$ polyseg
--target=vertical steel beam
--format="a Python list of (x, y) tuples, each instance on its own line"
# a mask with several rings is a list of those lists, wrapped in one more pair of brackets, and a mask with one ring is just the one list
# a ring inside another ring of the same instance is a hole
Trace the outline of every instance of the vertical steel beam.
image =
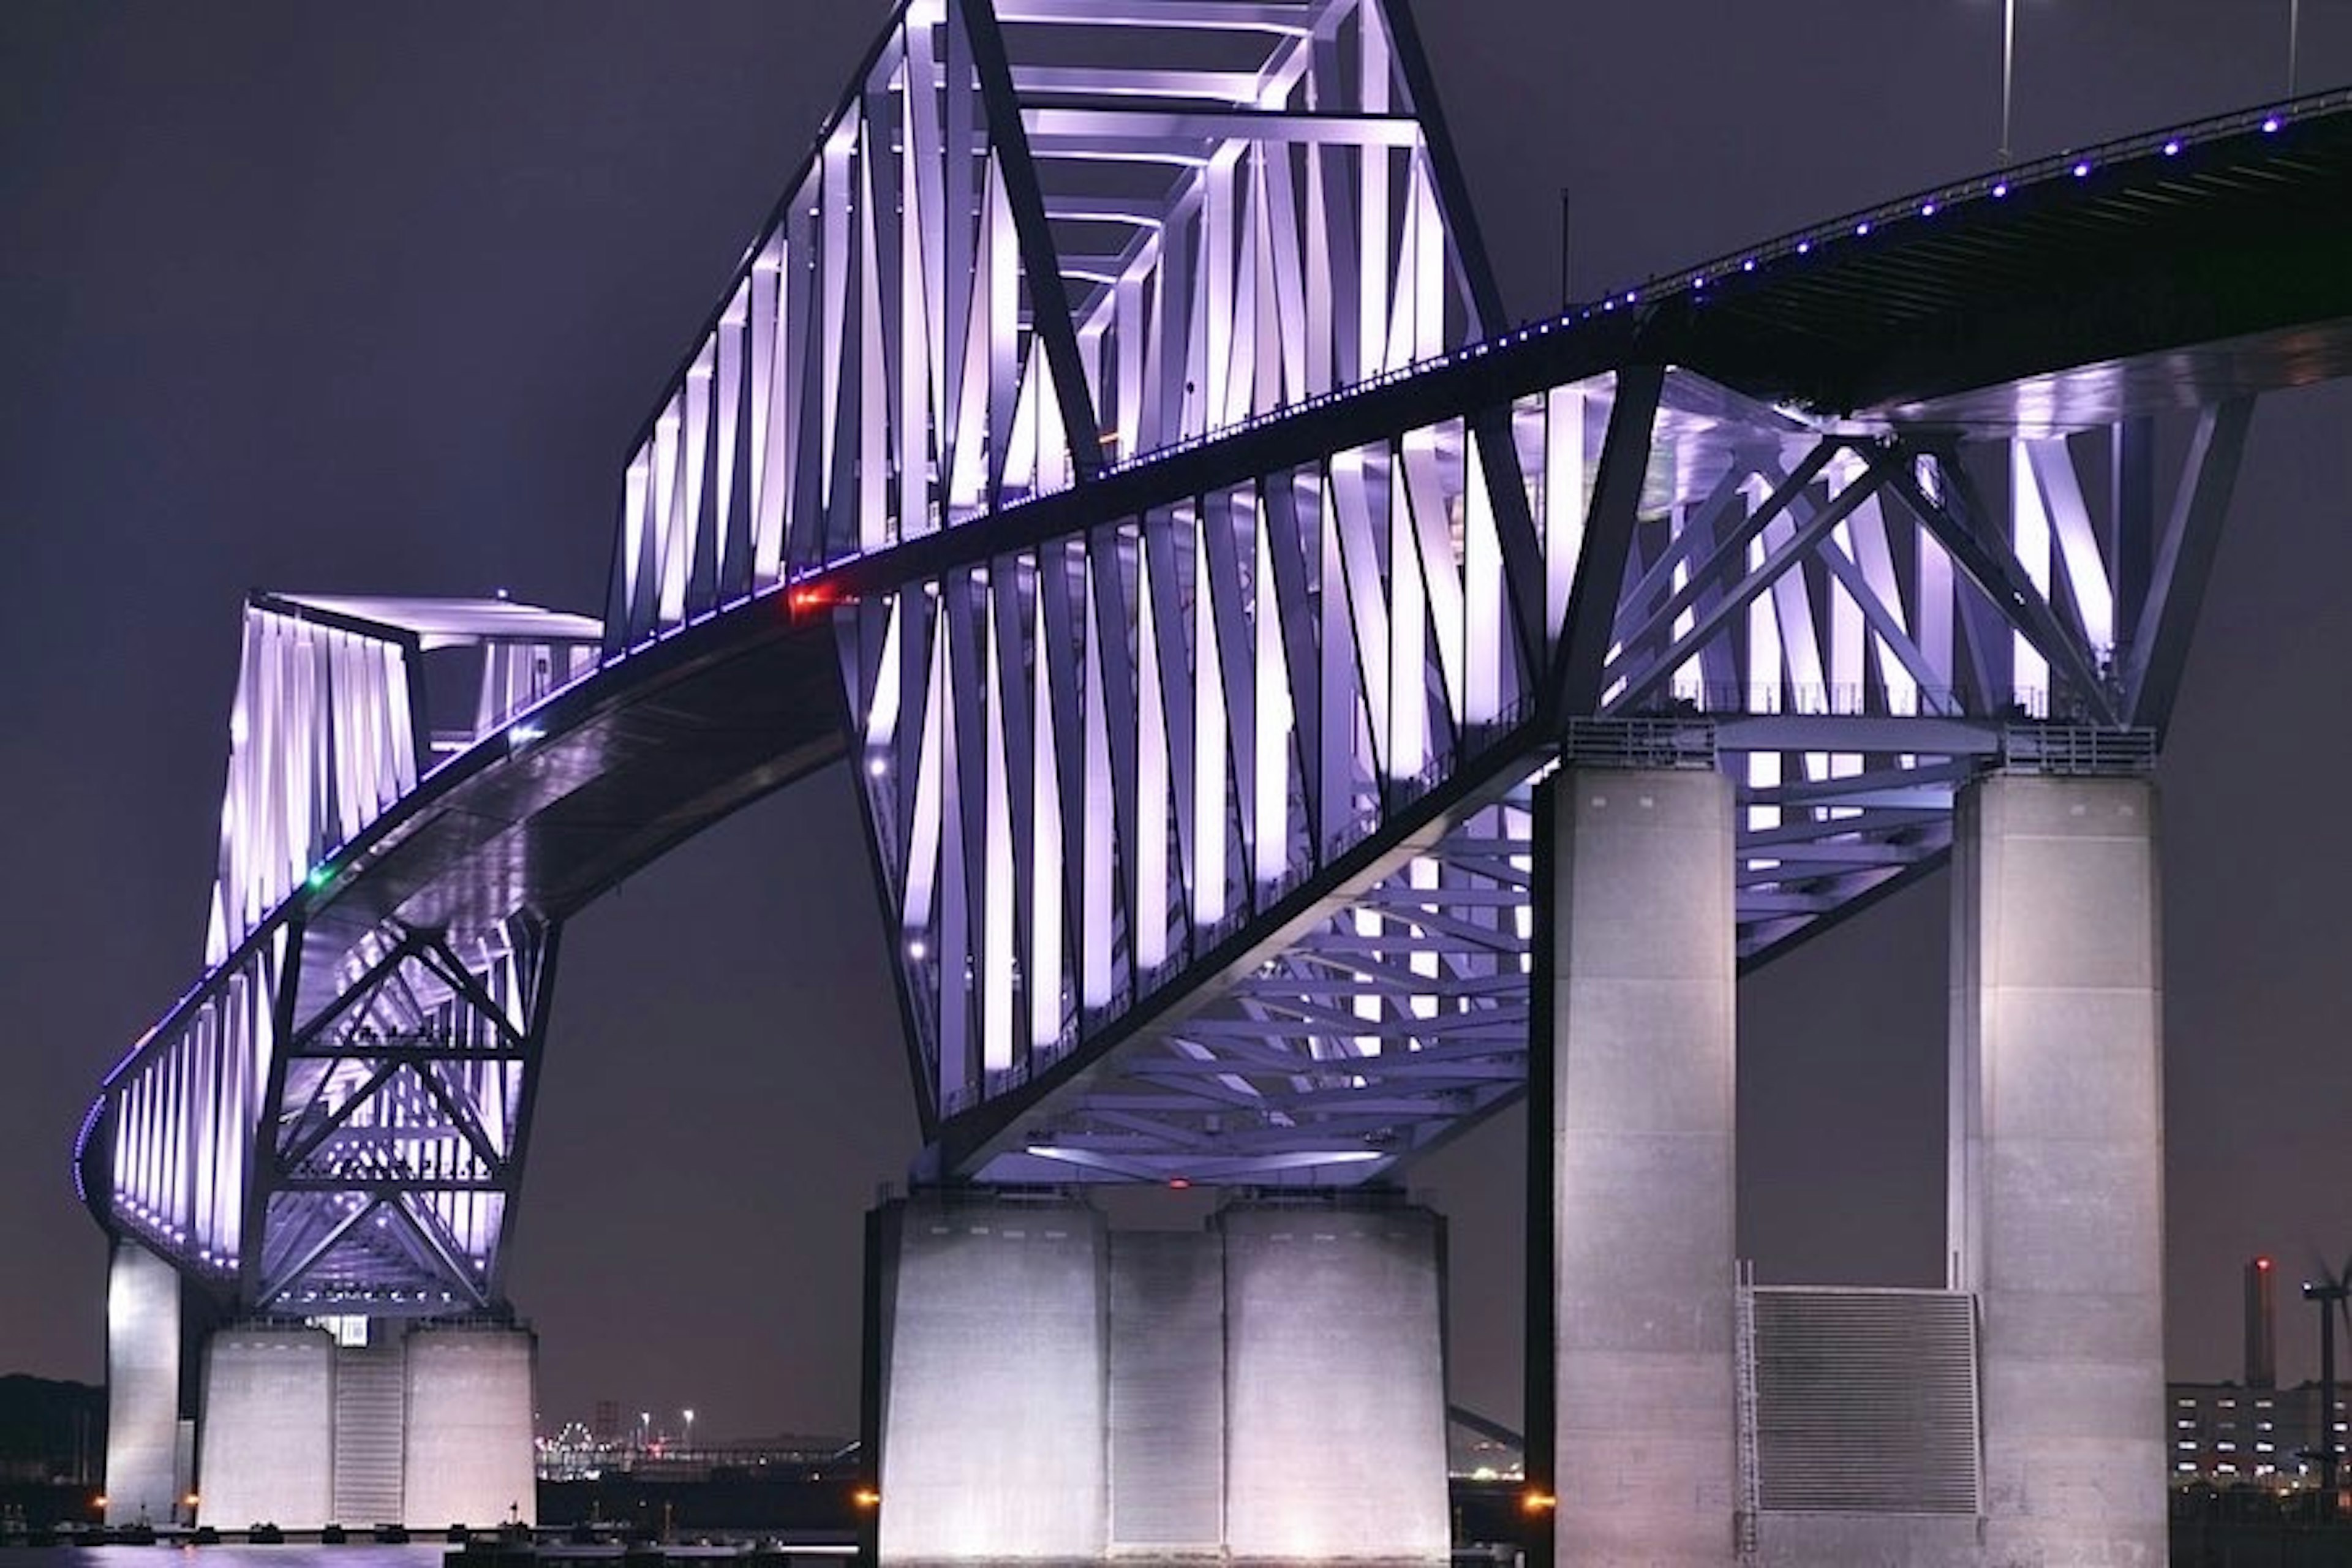
[(1648, 461), (1664, 369), (1657, 365), (1633, 365), (1619, 371), (1576, 576), (1543, 697), (1557, 721), (1597, 710), (1601, 691), (1601, 675), (1609, 652)]
[(2251, 396), (2232, 399), (2202, 411), (2164, 535), (2154, 563), (2143, 615), (2124, 670), (2124, 708), (2132, 724), (2155, 730), (2160, 741), (2168, 725), (2196, 621), (2240, 466), (2254, 403)]
[(963, 21), (989, 131), (1018, 239), (1022, 268), (1029, 286), (1033, 329), (1053, 374), (1062, 423), (1075, 472), (1081, 484), (1099, 477), (1103, 464), (1097, 436), (1099, 429), (1055, 247), (1001, 31), (992, 0), (955, 0)]

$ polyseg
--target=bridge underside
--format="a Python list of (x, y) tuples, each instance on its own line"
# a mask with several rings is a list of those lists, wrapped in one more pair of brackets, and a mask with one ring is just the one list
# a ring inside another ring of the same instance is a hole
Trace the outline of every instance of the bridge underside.
[[(1204, 7), (925, 0), (898, 13), (649, 420), (625, 473), (612, 598), (603, 624), (510, 605), (259, 595), (251, 607), (206, 973), (106, 1082), (76, 1162), (93, 1212), (243, 1309), (408, 1315), (500, 1308), (500, 1237), (522, 1170), (562, 923), (587, 900), (728, 811), (844, 754), (864, 790), (932, 1177), (1346, 1185), (1378, 1179), (1520, 1094), (1526, 1074), (1532, 785), (1565, 757), (1605, 755), (1725, 772), (1738, 788), (1737, 954), (1755, 964), (1924, 874), (1948, 851), (1954, 792), (1996, 763), (2096, 769), (2161, 739), (2256, 395), (2352, 368), (2352, 113), (2325, 97), (1973, 179), (1820, 226), (1520, 329), (1502, 318), (1409, 16), (1372, 0)], [(448, 708), (452, 658), (476, 689)], [(1137, 69), (1139, 40), (1181, 68)]]
[[(1066, 1454), (901, 1413), (892, 1456), (945, 1500), (887, 1529), (985, 1517), (987, 1539), (1037, 1554), (1012, 1468), (1079, 1500), (1081, 1550), (1131, 1537), (1277, 1556), (1442, 1552), (1442, 1268), (1433, 1227), (1322, 1190), (1375, 1183), (1520, 1096), (1563, 1047), (1622, 1092), (1537, 1097), (1559, 1214), (1535, 1236), (1559, 1324), (1558, 1455), (1589, 1492), (1563, 1510), (1562, 1539), (1643, 1561), (1720, 1562), (1751, 1462), (1735, 1462), (1729, 1103), (1732, 979), (1960, 855), (1951, 1287), (1903, 1322), (1982, 1327), (1952, 1385), (1984, 1395), (1970, 1552), (2095, 1542), (2102, 1560), (2143, 1560), (2161, 1521), (2147, 1433), (2160, 1256), (2148, 770), (2168, 723), (2258, 395), (2352, 373), (2352, 93), (2308, 100), (1950, 184), (1517, 328), (1502, 315), (1408, 10), (1391, 0), (911, 0), (898, 10), (629, 453), (604, 621), (508, 603), (257, 595), (249, 605), (204, 976), (109, 1077), (76, 1147), (82, 1195), (118, 1243), (115, 1472), (181, 1494), (183, 1316), (249, 1319), (210, 1342), (206, 1492), (257, 1511), (495, 1509), (491, 1462), (523, 1454), (531, 1353), (504, 1297), (504, 1237), (524, 1170), (563, 922), (684, 838), (807, 772), (845, 757), (861, 790), (933, 1188), (875, 1267), (947, 1280), (878, 1302), (884, 1404), (982, 1385), (1085, 1407)], [(1122, 1521), (1102, 1467), (1152, 1451), (1104, 1437), (1123, 1354), (1161, 1341), (1138, 1278), (1220, 1279), (1179, 1381), (1230, 1393), (1192, 1525)], [(1149, 1181), (1260, 1189), (1183, 1257), (1120, 1253), (1064, 1185)], [(1320, 1494), (1310, 1541), (1282, 1460), (1328, 1441), (1340, 1388), (1402, 1454)], [(2018, 1476), (2071, 1461), (2086, 1432), (2120, 1489), (2038, 1519)], [(2058, 1037), (2105, 1053), (2098, 1151), (2084, 1155)], [(1683, 1405), (1622, 1406), (1671, 1319)], [(1611, 775), (1705, 832), (1594, 819), (1622, 790), (1557, 784)], [(1090, 1345), (1072, 1379), (1024, 1356), (1066, 1331)], [(982, 1187), (1058, 1217), (971, 1225)], [(2041, 1417), (2053, 1377), (2095, 1412), (2080, 1433)], [(404, 1408), (399, 1488), (367, 1458)], [(1355, 1203), (1374, 1219), (1298, 1228), (1289, 1212)], [(1645, 1419), (1671, 1465), (1622, 1452)], [(2053, 918), (2089, 899), (2129, 926)], [(1672, 994), (1675, 1030), (1624, 1002)]]

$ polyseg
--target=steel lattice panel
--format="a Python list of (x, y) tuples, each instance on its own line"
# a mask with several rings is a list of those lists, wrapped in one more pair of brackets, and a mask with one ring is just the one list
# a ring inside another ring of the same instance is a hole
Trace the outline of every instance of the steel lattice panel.
[(1760, 1501), (1765, 1511), (1972, 1514), (1980, 1508), (1981, 1488), (1975, 1300), (1969, 1293), (1907, 1289), (1759, 1288), (1753, 1290)]

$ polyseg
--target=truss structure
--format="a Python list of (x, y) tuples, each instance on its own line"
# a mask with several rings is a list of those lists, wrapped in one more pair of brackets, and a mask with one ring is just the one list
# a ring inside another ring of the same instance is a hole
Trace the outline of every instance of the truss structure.
[(2042, 766), (2071, 755), (2052, 736), (2144, 736), (2081, 765), (2144, 765), (2164, 721), (2250, 411), (2243, 402), (2207, 409), (2191, 432), (2173, 506), (2158, 511), (2149, 426), (2137, 424), (1975, 444), (1798, 420), (1675, 371), (1601, 378), (1527, 396), (1489, 420), (1470, 414), (925, 580), (835, 612), (911, 1018), (946, 1169), (989, 1178), (1342, 1182), (1371, 1175), (1507, 1100), (1523, 1082), (1532, 899), (1527, 784), (1579, 738), (1590, 759), (1726, 766), (1742, 783), (1738, 940), (1752, 963), (1925, 869), (1948, 847), (1953, 794), (1974, 772), (2013, 757)]
[(808, 163), (748, 251), (719, 311), (663, 399), (627, 466), (609, 625), (614, 648), (634, 646), (828, 563), (940, 531), (1338, 388), (1388, 375), (1501, 324), (1482, 259), (1458, 253), (1460, 192), (1404, 13), (1378, 0), (913, 0), (898, 14)]
[[(1403, 0), (911, 0), (898, 12), (659, 402), (625, 466), (605, 622), (488, 602), (258, 596), (249, 605), (204, 978), (110, 1077), (81, 1134), (76, 1170), (100, 1215), (250, 1310), (426, 1315), (500, 1306), (500, 1246), (523, 1164), (561, 921), (490, 870), (410, 826), (458, 774), (524, 800), (501, 825), (571, 834), (564, 909), (671, 841), (657, 790), (598, 786), (624, 752), (704, 747), (660, 782), (732, 806), (825, 752), (804, 734), (747, 743), (837, 679), (890, 936), (933, 1177), (1343, 1184), (1377, 1178), (1510, 1100), (1524, 1086), (1534, 884), (1529, 786), (1558, 763), (1723, 768), (1738, 782), (1738, 943), (1759, 963), (1924, 872), (1949, 847), (1954, 792), (1981, 768), (2145, 769), (2165, 728), (2252, 416), (2247, 387), (2328, 373), (2300, 363), (2248, 382), (2249, 339), (2210, 345), (2179, 417), (2149, 416), (2144, 370), (2120, 361), (1843, 415), (1765, 403), (1651, 352), (1657, 321), (1700, 321), (1747, 279), (1910, 225), (1941, 225), (1921, 252), (1947, 258), (1962, 207), (2031, 218), (2032, 189), (2077, 191), (2098, 159), (2078, 155), (1846, 219), (1527, 328), (1504, 323)], [(2300, 182), (2289, 213), (2339, 210), (2326, 160), (2175, 176), (2198, 135), (2242, 154), (2286, 121), (2258, 113), (2129, 143), (2181, 235), (2205, 237), (2280, 168)], [(1980, 280), (1963, 234), (1948, 277), (1897, 256), (1855, 263), (1884, 323)], [(2142, 211), (2124, 190), (2084, 221), (2114, 246)], [(1797, 279), (1785, 297), (1837, 304), (1836, 286)], [(1848, 363), (1806, 384), (1866, 384)]]
[[(350, 875), (352, 852), (439, 761), (513, 726), (536, 702), (594, 668), (599, 623), (505, 601), (400, 600), (257, 595), (248, 605), (203, 979), (110, 1076), (78, 1146), (77, 1181), (113, 1220), (207, 1286), (249, 1309), (419, 1315), (486, 1307), (496, 1298), (499, 1235), (520, 1168), (556, 930), (520, 910), (472, 929), (413, 930), (392, 917), (363, 922), (355, 942), (313, 936), (312, 908)], [(430, 687), (447, 694), (446, 713), (426, 700)]]

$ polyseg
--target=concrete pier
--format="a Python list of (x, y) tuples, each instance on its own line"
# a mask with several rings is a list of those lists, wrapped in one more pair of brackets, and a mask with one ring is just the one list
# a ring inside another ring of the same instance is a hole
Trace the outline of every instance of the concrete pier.
[(871, 1436), (878, 1459), (880, 1558), (887, 1563), (1197, 1556), (1249, 1561), (1441, 1563), (1448, 1556), (1442, 1221), (1394, 1194), (1306, 1193), (1227, 1205), (1202, 1232), (1109, 1232), (1097, 1210), (1076, 1197), (949, 1189), (888, 1204), (871, 1216)]
[(536, 1340), (529, 1330), (495, 1325), (425, 1325), (409, 1331), (405, 1345), (406, 1404), (404, 1454), (405, 1520), (411, 1524), (430, 1527), (457, 1523), (488, 1527), (512, 1521), (535, 1523), (535, 1457), (533, 1435)]
[(1224, 1254), (1219, 1235), (1209, 1231), (1114, 1231), (1109, 1235), (1109, 1541), (1112, 1552), (1142, 1556), (1216, 1554), (1223, 1542), (1226, 1434)]
[(1958, 801), (1954, 861), (1950, 1237), (1957, 1283), (1980, 1300), (1986, 1562), (2032, 1565), (2082, 1563), (2154, 1568), (2167, 1557), (2162, 1306), (2162, 1135), (2159, 957), (2153, 789), (2146, 780), (1994, 775), (1969, 788)]
[(1224, 1250), (1227, 1436), (1226, 1545), (1234, 1559), (1254, 1561), (1445, 1563), (1450, 1553), (1443, 1321), (1444, 1270), (1443, 1225), (1432, 1212), (1395, 1201), (1346, 1196), (1230, 1205), (1215, 1216)]
[(1734, 1210), (1735, 1024), (1731, 782), (1713, 770), (1613, 770), (1570, 766), (1542, 787), (1536, 805), (1549, 881), (1537, 921), (1538, 1051), (1549, 1050), (1549, 1102), (1536, 1108), (1538, 1128), (1549, 1122), (1549, 1217), (1553, 1248), (1550, 1313), (1557, 1346), (1551, 1406), (1558, 1561), (1595, 1567), (1693, 1568), (1731, 1561), (1738, 1491)]
[(1077, 1201), (958, 1193), (921, 1194), (887, 1206), (877, 1215), (877, 1317), (867, 1332), (878, 1336), (879, 1553), (885, 1563), (1102, 1557), (1107, 1546), (1107, 1310), (1106, 1228), (1100, 1213)]
[(183, 1322), (179, 1277), (170, 1265), (131, 1239), (114, 1241), (109, 1279), (107, 1337), (109, 1399), (104, 1521), (110, 1525), (172, 1522), (191, 1479), (181, 1408)]
[(196, 1522), (231, 1531), (263, 1521), (289, 1530), (399, 1523), (423, 1529), (535, 1521), (534, 1390), (536, 1343), (529, 1330), (492, 1324), (407, 1326), (394, 1321), (375, 1322), (371, 1344), (340, 1346), (327, 1331), (291, 1321), (239, 1325), (215, 1331), (205, 1345)]
[(323, 1330), (296, 1324), (222, 1329), (205, 1344), (204, 1416), (199, 1457), (200, 1522), (231, 1529), (266, 1521), (291, 1530), (311, 1530), (333, 1521), (334, 1347), (332, 1338)]

